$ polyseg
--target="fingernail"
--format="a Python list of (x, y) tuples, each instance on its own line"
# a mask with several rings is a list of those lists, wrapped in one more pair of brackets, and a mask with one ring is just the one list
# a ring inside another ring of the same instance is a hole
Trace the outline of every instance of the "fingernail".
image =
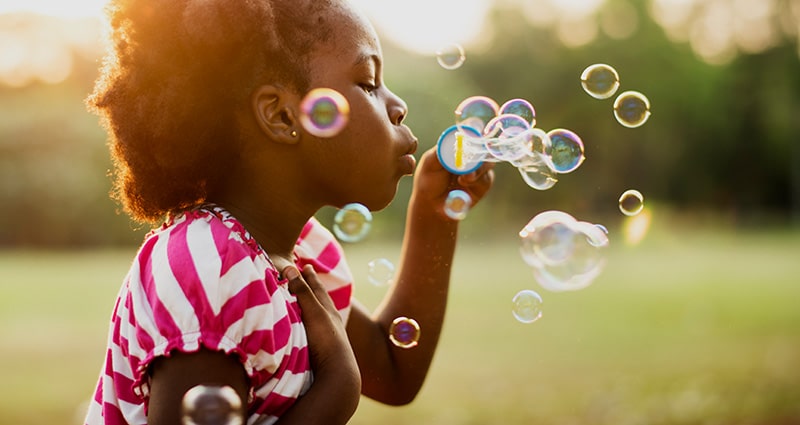
[(283, 276), (288, 280), (293, 280), (299, 277), (300, 276), (299, 272), (295, 267), (291, 266), (287, 266), (284, 270), (283, 272)]

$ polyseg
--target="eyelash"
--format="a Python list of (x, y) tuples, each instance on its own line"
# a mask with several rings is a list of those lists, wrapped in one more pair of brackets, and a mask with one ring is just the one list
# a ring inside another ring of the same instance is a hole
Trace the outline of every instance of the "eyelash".
[(362, 83), (360, 86), (366, 93), (370, 94), (379, 88), (378, 87), (378, 86), (371, 84), (366, 83)]

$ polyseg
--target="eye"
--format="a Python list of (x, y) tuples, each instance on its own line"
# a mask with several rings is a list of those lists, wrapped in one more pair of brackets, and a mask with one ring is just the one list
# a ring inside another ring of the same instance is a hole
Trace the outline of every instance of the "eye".
[(370, 94), (377, 90), (378, 86), (374, 84), (370, 83), (362, 83), (358, 85), (367, 93)]

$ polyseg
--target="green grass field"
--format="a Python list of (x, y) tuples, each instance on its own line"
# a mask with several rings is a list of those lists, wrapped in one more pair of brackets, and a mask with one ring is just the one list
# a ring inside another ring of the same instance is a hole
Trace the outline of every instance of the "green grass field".
[[(433, 369), (418, 399), (407, 407), (386, 407), (364, 399), (352, 424), (554, 424), (558, 425), (761, 424), (800, 424), (800, 235), (796, 231), (746, 232), (693, 232), (686, 229), (679, 233), (655, 232), (636, 248), (613, 243), (607, 267), (592, 286), (577, 292), (553, 293), (539, 288), (519, 256), (514, 236), (486, 242), (464, 237), (457, 253), (447, 322)], [(82, 404), (90, 397), (102, 360), (109, 314), (116, 292), (136, 248), (112, 251), (54, 252), (2, 252), (0, 260), (0, 424), (77, 424), (82, 416)], [(374, 307), (386, 289), (366, 284), (366, 263), (377, 256), (397, 260), (398, 246), (368, 241), (345, 247), (358, 283), (356, 297)], [(520, 289), (535, 289), (544, 297), (544, 315), (539, 321), (526, 325), (513, 320), (509, 300)]]

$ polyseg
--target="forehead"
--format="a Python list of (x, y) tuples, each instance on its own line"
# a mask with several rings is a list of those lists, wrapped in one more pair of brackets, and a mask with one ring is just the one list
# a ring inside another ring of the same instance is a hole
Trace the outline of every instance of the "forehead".
[(338, 58), (338, 61), (359, 62), (367, 58), (375, 56), (380, 57), (381, 53), (380, 43), (374, 28), (367, 18), (361, 12), (354, 8), (347, 2), (342, 2), (327, 10), (319, 19), (319, 23), (325, 27), (326, 36), (320, 38), (320, 42), (314, 50), (313, 56)]

